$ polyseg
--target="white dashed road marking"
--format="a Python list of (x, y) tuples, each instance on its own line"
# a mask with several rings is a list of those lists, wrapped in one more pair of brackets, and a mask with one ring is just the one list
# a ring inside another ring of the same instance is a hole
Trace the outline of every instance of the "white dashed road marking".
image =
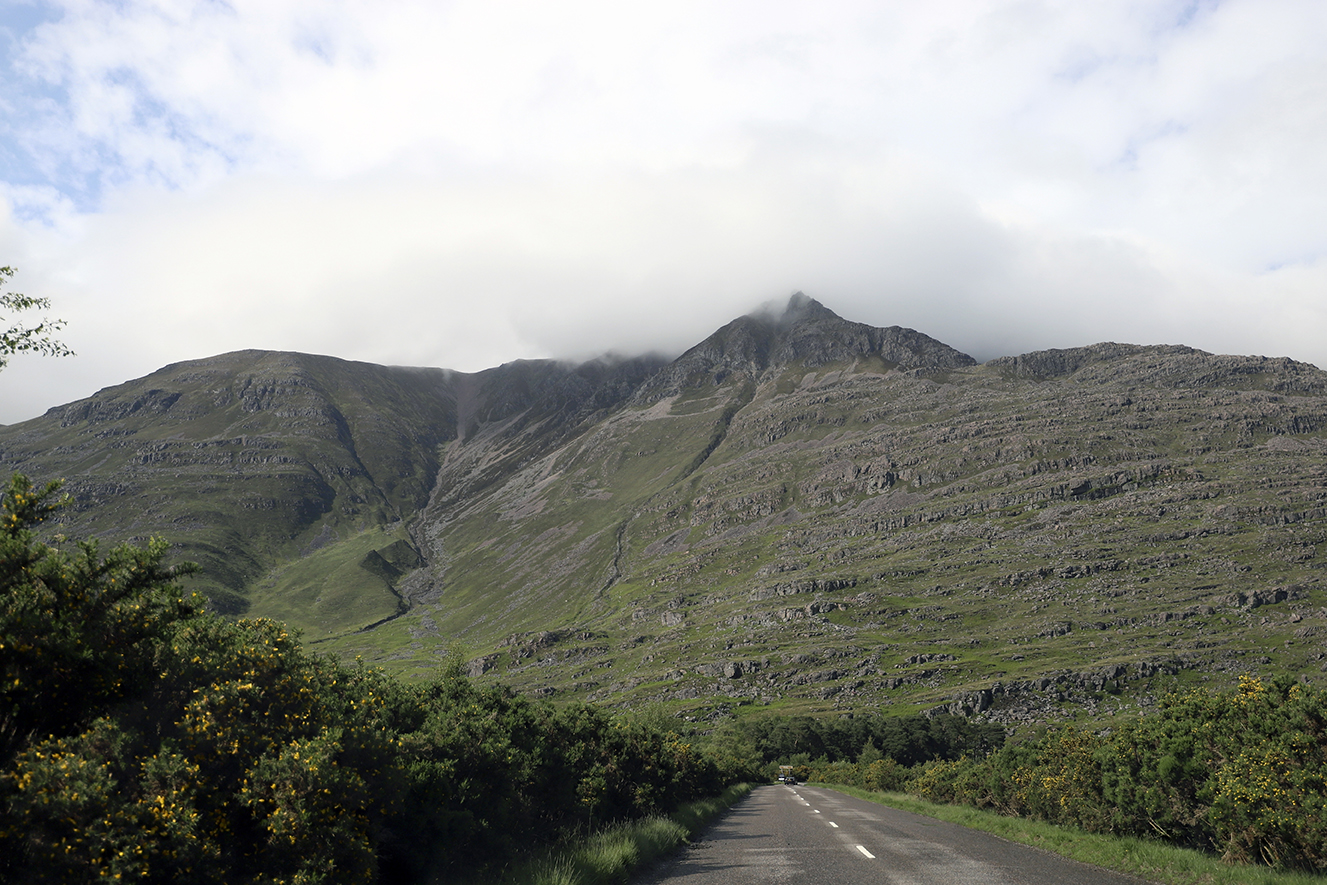
[(864, 846), (860, 845), (855, 845), (856, 849), (863, 854), (866, 858), (871, 859), (875, 859), (875, 856), (867, 850)]

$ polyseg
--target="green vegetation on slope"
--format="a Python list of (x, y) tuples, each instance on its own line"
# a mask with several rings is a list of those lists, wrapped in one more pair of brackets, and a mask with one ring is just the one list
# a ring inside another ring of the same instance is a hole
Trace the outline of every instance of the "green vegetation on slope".
[[(661, 703), (691, 716), (720, 718), (777, 710), (828, 713), (887, 707), (898, 713), (940, 708), (1020, 727), (1050, 718), (1110, 718), (1150, 707), (1165, 690), (1245, 673), (1297, 673), (1321, 681), (1327, 613), (1321, 554), (1327, 537), (1327, 379), (1312, 367), (1255, 358), (1218, 357), (1182, 349), (1117, 347), (1065, 375), (1030, 377), (1001, 365), (951, 369), (942, 377), (854, 363), (786, 367), (757, 381), (748, 403), (742, 375), (622, 409), (476, 495), (420, 517), (432, 542), (433, 593), (402, 617), (367, 634), (332, 639), (325, 647), (425, 677), (457, 637), (474, 658), (472, 671), (527, 691), (643, 705)], [(697, 470), (679, 480), (681, 469), (708, 451)], [(480, 456), (472, 439), (449, 447)]]
[(312, 640), (364, 628), (400, 614), (406, 608), (394, 586), (406, 572), (421, 562), (400, 525), (393, 528), (377, 527), (331, 544), (274, 570), (258, 588), (248, 614), (282, 621)]
[[(53, 409), (45, 417), (3, 429), (0, 461), (31, 476), (65, 480), (72, 502), (59, 516), (69, 533), (115, 541), (132, 541), (167, 533), (178, 543), (173, 555), (202, 565), (195, 584), (223, 614), (243, 615), (254, 601), (254, 585), (277, 586), (269, 572), (344, 538), (377, 528), (390, 531), (427, 501), (437, 469), (437, 445), (452, 434), (454, 406), (443, 390), (444, 374), (439, 370), (395, 369), (308, 355), (246, 351), (167, 367), (148, 377), (100, 392), (96, 397)], [(350, 618), (342, 627), (356, 629), (364, 625)]]

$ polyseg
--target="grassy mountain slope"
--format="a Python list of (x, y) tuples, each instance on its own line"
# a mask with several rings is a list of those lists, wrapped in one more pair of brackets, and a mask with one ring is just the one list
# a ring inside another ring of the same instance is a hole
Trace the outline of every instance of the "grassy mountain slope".
[(1109, 712), (1154, 685), (1226, 671), (1289, 670), (1321, 679), (1325, 615), (1320, 552), (1327, 520), (1327, 378), (1314, 368), (1285, 361), (1215, 356), (1182, 349), (1106, 346), (939, 371), (901, 371), (868, 361), (783, 369), (629, 407), (460, 510), (429, 522), (439, 576), (417, 611), (381, 634), (341, 645), (406, 666), (429, 667), (440, 644), (459, 638), (476, 656), (475, 667), (532, 691), (707, 708), (788, 703), (823, 710), (894, 704), (982, 712), (1016, 722), (1056, 713)]
[(79, 503), (69, 531), (168, 535), (208, 568), (209, 588), (226, 606), (288, 618), (323, 650), (375, 660), (406, 673), (429, 671), (459, 643), (477, 676), (538, 693), (634, 704), (661, 702), (699, 717), (765, 709), (947, 708), (1016, 723), (1052, 716), (1104, 715), (1142, 702), (1160, 687), (1244, 671), (1290, 671), (1321, 682), (1327, 617), (1321, 553), (1327, 531), (1327, 372), (1289, 360), (1211, 355), (1187, 348), (1106, 344), (999, 359), (983, 365), (914, 331), (856, 325), (799, 296), (782, 313), (739, 318), (671, 363), (513, 363), (475, 375), (385, 368), (289, 354), (240, 354), (176, 366), (0, 432), (2, 465), (42, 477), (65, 475)]
[(161, 534), (181, 546), (180, 554), (205, 566), (202, 587), (222, 610), (240, 613), (250, 609), (249, 589), (276, 564), (312, 554), (341, 539), (398, 524), (428, 500), (437, 466), (437, 447), (454, 427), (454, 405), (446, 395), (447, 374), (437, 370), (393, 369), (307, 355), (248, 351), (170, 366), (140, 380), (110, 388), (88, 399), (51, 410), (42, 418), (5, 428), (0, 438), (0, 456), (6, 469), (21, 469), (35, 478), (66, 478), (73, 505), (64, 515), (70, 534), (119, 540)]
[[(179, 546), (179, 555), (205, 566), (198, 585), (219, 609), (234, 614), (281, 616), (314, 636), (361, 628), (402, 611), (396, 582), (420, 562), (405, 526), (430, 499), (440, 467), (440, 445), (484, 425), (537, 422), (545, 447), (561, 439), (561, 428), (620, 400), (659, 365), (655, 358), (575, 367), (549, 361), (517, 362), (476, 374), (371, 365), (303, 354), (244, 351), (175, 365), (49, 412), (41, 418), (0, 429), (0, 468), (22, 470), (37, 479), (63, 478), (74, 505), (63, 513), (69, 535), (121, 540), (163, 535)], [(371, 558), (370, 540), (385, 549), (404, 542), (410, 552), (385, 568)], [(324, 594), (313, 585), (330, 579), (338, 588)]]

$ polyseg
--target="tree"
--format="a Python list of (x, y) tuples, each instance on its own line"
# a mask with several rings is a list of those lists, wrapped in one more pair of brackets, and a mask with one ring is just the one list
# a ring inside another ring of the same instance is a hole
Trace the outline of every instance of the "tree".
[(0, 369), (4, 368), (12, 355), (22, 352), (36, 352), (43, 355), (60, 356), (72, 355), (73, 351), (53, 337), (54, 333), (65, 326), (65, 320), (44, 318), (36, 326), (26, 326), (10, 318), (14, 314), (36, 309), (50, 309), (49, 299), (29, 297), (20, 293), (1, 291), (16, 271), (11, 266), (2, 266), (0, 270), (0, 312), (0, 349)]

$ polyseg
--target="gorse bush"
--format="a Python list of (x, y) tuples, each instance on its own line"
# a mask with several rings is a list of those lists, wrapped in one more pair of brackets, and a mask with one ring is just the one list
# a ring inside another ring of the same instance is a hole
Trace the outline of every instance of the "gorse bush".
[[(1195, 690), (1163, 698), (1157, 711), (1125, 723), (1106, 736), (1067, 726), (1052, 729), (1038, 739), (1006, 746), (982, 758), (939, 759), (913, 768), (905, 782), (894, 777), (893, 785), (931, 801), (970, 805), (1097, 832), (1154, 839), (1216, 853), (1228, 860), (1321, 872), (1327, 871), (1327, 693), (1282, 677), (1268, 681), (1243, 676), (1233, 691)], [(867, 766), (838, 763), (812, 767), (812, 778), (865, 787)]]
[(164, 567), (164, 543), (116, 547), (103, 557), (92, 543), (66, 550), (37, 541), (33, 530), (54, 511), (56, 486), (38, 489), (16, 475), (4, 495), (0, 526), (0, 882), (339, 883), (424, 881), (475, 872), (509, 859), (518, 846), (543, 843), (617, 819), (646, 816), (721, 790), (730, 775), (678, 735), (615, 718), (585, 704), (556, 707), (470, 684), (455, 659), (429, 684), (408, 686), (373, 669), (309, 655), (284, 625), (268, 620), (225, 621), (179, 590), (175, 580), (192, 569)]
[(32, 530), (48, 520), (57, 508), (57, 483), (38, 489), (16, 475), (5, 490), (0, 515), (0, 705), (0, 765), (6, 765), (34, 735), (64, 736), (123, 699), (144, 693), (153, 678), (157, 641), (170, 624), (197, 614), (202, 609), (197, 601), (183, 597), (171, 582), (191, 568), (166, 569), (160, 564), (167, 545), (154, 539), (144, 547), (120, 546), (101, 559), (96, 543), (83, 542), (66, 551), (34, 542)]
[(1236, 690), (1223, 693), (1195, 691), (1167, 698), (1158, 713), (1132, 722), (1105, 744), (1098, 755), (1102, 769), (1103, 799), (1112, 809), (1110, 824), (1113, 831), (1140, 834), (1159, 833), (1184, 844), (1213, 848), (1231, 859), (1327, 870), (1327, 692), (1301, 685), (1286, 677), (1266, 681), (1244, 676)]

